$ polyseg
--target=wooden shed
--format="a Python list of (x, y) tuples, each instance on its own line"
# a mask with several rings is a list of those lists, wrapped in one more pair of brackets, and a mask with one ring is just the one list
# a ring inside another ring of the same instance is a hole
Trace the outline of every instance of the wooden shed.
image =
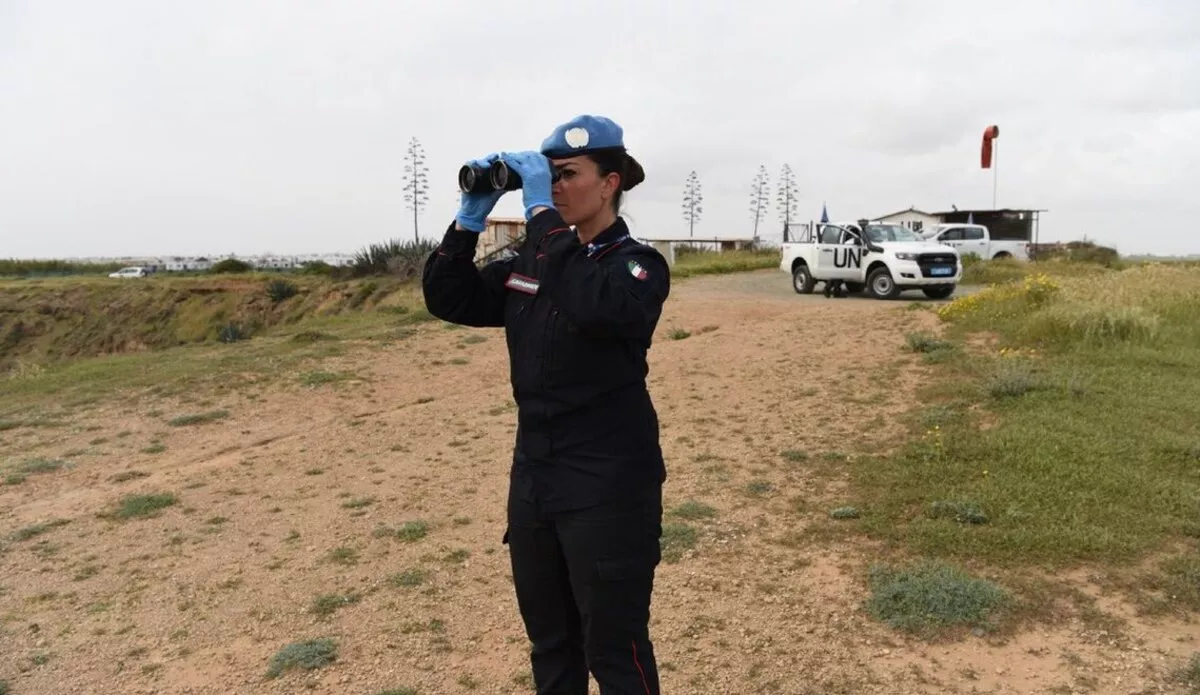
[(523, 217), (493, 217), (487, 219), (487, 225), (477, 245), (475, 260), (478, 262), (516, 241), (525, 235), (525, 229), (526, 223)]

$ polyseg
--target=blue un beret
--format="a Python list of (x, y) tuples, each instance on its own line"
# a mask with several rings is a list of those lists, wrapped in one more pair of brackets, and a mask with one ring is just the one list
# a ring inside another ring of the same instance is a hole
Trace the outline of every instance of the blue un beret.
[(542, 142), (541, 153), (549, 158), (568, 158), (598, 151), (617, 151), (623, 153), (627, 165), (623, 177), (622, 188), (628, 190), (644, 180), (644, 170), (625, 150), (622, 127), (610, 119), (602, 116), (581, 115), (556, 127), (553, 132)]
[(606, 149), (624, 149), (623, 136), (623, 129), (612, 120), (601, 116), (582, 115), (556, 127), (549, 137), (543, 141), (541, 151), (546, 156), (552, 158), (572, 157), (592, 151)]

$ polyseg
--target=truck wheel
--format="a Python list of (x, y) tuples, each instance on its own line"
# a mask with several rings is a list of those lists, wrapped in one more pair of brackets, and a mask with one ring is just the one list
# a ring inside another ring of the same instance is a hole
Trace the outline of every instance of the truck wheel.
[(799, 263), (793, 269), (793, 288), (799, 294), (812, 294), (816, 282), (809, 272), (807, 265), (803, 263)]
[(869, 273), (867, 280), (867, 285), (872, 296), (877, 299), (892, 299), (899, 295), (900, 291), (890, 273), (886, 267), (879, 267)]
[(953, 285), (949, 285), (947, 286), (936, 286), (923, 288), (923, 292), (928, 298), (938, 300), (945, 299), (951, 296), (957, 287)]
[(1001, 260), (1011, 258), (1011, 253), (1004, 251), (1000, 251), (993, 256), (993, 260)]

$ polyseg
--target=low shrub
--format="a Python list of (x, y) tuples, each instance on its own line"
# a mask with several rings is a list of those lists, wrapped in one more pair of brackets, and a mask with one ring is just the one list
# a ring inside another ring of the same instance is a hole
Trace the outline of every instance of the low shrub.
[(298, 289), (295, 284), (281, 279), (276, 279), (268, 282), (266, 286), (266, 294), (275, 304), (297, 295)]
[(227, 258), (216, 263), (211, 267), (209, 272), (214, 274), (231, 273), (244, 273), (253, 270), (253, 266), (243, 261), (232, 258)]
[(972, 577), (963, 570), (941, 562), (925, 561), (907, 567), (895, 568), (877, 565), (869, 570), (871, 595), (865, 606), (870, 615), (893, 628), (931, 638), (943, 630), (959, 627), (967, 627), (987, 631), (995, 630), (997, 616), (1012, 600), (1009, 592), (992, 582)]
[(424, 265), (428, 257), (439, 244), (434, 240), (401, 241), (393, 239), (383, 243), (369, 245), (356, 254), (353, 265), (354, 275), (360, 277), (372, 275), (386, 275), (398, 277), (404, 280), (419, 280), (422, 276)]
[(335, 641), (329, 638), (320, 638), (299, 642), (291, 643), (280, 649), (271, 659), (266, 674), (267, 678), (277, 678), (287, 671), (292, 670), (313, 670), (324, 667), (336, 661), (338, 649)]

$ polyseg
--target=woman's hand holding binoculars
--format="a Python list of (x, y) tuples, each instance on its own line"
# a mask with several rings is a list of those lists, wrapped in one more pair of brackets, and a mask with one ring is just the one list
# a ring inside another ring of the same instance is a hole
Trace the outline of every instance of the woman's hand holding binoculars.
[(526, 220), (530, 219), (536, 208), (552, 208), (551, 184), (558, 178), (552, 168), (549, 160), (539, 152), (526, 152), (491, 154), (464, 164), (459, 173), (459, 185), (462, 192), (460, 206), (456, 221), (461, 228), (476, 232), (483, 232), (486, 226), (486, 218), (500, 198), (509, 190), (523, 190), (523, 203)]
[(503, 161), (518, 174), (522, 182), (523, 200), (525, 215), (527, 220), (532, 217), (532, 211), (537, 207), (553, 208), (551, 189), (553, 177), (549, 159), (538, 152), (526, 151), (517, 153), (506, 153), (502, 155)]
[[(486, 225), (486, 219), (496, 204), (506, 191), (501, 189), (478, 192), (469, 192), (464, 190), (460, 197), (460, 206), (455, 218), (458, 226), (463, 229), (478, 233), (484, 232)], [(470, 161), (466, 166), (484, 170), (489, 169), (493, 163), (500, 158), (500, 154), (492, 153), (481, 159)]]

